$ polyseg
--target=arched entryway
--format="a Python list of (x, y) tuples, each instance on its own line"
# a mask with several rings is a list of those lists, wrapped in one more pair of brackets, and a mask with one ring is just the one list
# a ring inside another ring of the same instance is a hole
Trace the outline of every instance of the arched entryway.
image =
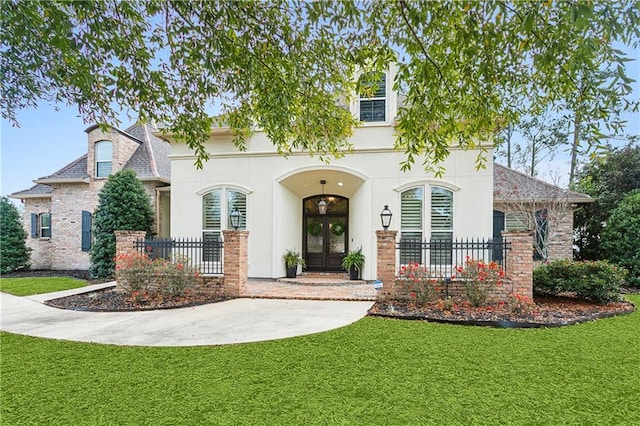
[[(324, 194), (308, 197), (303, 200), (303, 254), (306, 264), (306, 271), (342, 271), (342, 261), (348, 250), (348, 236), (349, 199), (341, 196)], [(322, 201), (327, 202), (326, 212), (322, 213), (319, 207)]]

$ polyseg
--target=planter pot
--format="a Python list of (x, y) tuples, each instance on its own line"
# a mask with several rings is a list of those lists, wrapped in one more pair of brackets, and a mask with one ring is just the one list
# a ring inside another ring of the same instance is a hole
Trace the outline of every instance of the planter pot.
[(359, 280), (359, 270), (352, 266), (349, 271), (351, 281), (352, 280)]
[(297, 265), (289, 267), (288, 265), (286, 268), (286, 278), (295, 278), (297, 275)]

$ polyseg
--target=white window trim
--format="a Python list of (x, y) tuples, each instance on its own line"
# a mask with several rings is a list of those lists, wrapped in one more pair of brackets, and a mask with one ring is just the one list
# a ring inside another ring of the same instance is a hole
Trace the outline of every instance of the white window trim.
[(196, 194), (200, 196), (203, 196), (208, 193), (214, 190), (220, 189), (224, 190), (229, 189), (245, 193), (246, 195), (250, 195), (254, 191), (246, 187), (241, 185), (229, 183), (221, 183), (205, 187), (199, 190)]
[[(99, 140), (94, 145), (94, 175), (96, 179), (107, 179), (109, 175), (113, 173), (113, 163), (114, 165), (113, 156), (113, 147), (114, 145), (112, 141), (108, 140)], [(108, 162), (111, 163), (111, 172), (106, 176), (99, 176), (98, 173), (99, 168), (98, 165), (100, 163), (108, 163), (105, 161), (100, 161), (98, 158), (98, 146), (103, 143), (107, 143), (111, 144), (111, 158)]]
[[(368, 122), (360, 121), (360, 127), (384, 127), (389, 126), (394, 123), (397, 105), (396, 106), (397, 101), (393, 91), (393, 82), (394, 78), (392, 70), (383, 71), (385, 75), (385, 121)], [(351, 111), (358, 122), (360, 118), (360, 102), (362, 98), (360, 97), (359, 93), (355, 93), (354, 99), (351, 105)], [(359, 72), (355, 75), (357, 80), (364, 72)], [(373, 98), (364, 98), (367, 100), (383, 99), (381, 98), (371, 97)]]

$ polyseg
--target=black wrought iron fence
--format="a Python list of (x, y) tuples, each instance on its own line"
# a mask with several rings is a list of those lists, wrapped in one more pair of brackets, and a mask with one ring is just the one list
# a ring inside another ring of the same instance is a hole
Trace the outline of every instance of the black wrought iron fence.
[(153, 239), (145, 239), (136, 241), (136, 248), (138, 252), (146, 254), (149, 258), (154, 259), (160, 258), (170, 260), (178, 260), (182, 263), (186, 263), (196, 269), (202, 275), (223, 274), (223, 242), (219, 240), (207, 238), (203, 239), (195, 238), (177, 238), (165, 239), (155, 238)]
[(463, 266), (468, 258), (487, 263), (494, 262), (506, 271), (506, 254), (510, 247), (511, 243), (500, 239), (471, 239), (449, 240), (422, 240), (402, 239), (397, 243), (398, 257), (400, 265), (418, 264), (424, 267), (433, 278), (450, 277), (456, 266)]

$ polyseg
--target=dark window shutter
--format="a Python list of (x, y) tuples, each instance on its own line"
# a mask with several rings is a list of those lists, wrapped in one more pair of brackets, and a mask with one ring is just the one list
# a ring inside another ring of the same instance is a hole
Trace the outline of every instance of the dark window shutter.
[(91, 247), (92, 243), (92, 214), (87, 211), (82, 211), (82, 224), (81, 243), (81, 247), (82, 251), (89, 251)]
[(32, 212), (31, 217), (31, 238), (37, 238), (38, 236), (38, 215)]

